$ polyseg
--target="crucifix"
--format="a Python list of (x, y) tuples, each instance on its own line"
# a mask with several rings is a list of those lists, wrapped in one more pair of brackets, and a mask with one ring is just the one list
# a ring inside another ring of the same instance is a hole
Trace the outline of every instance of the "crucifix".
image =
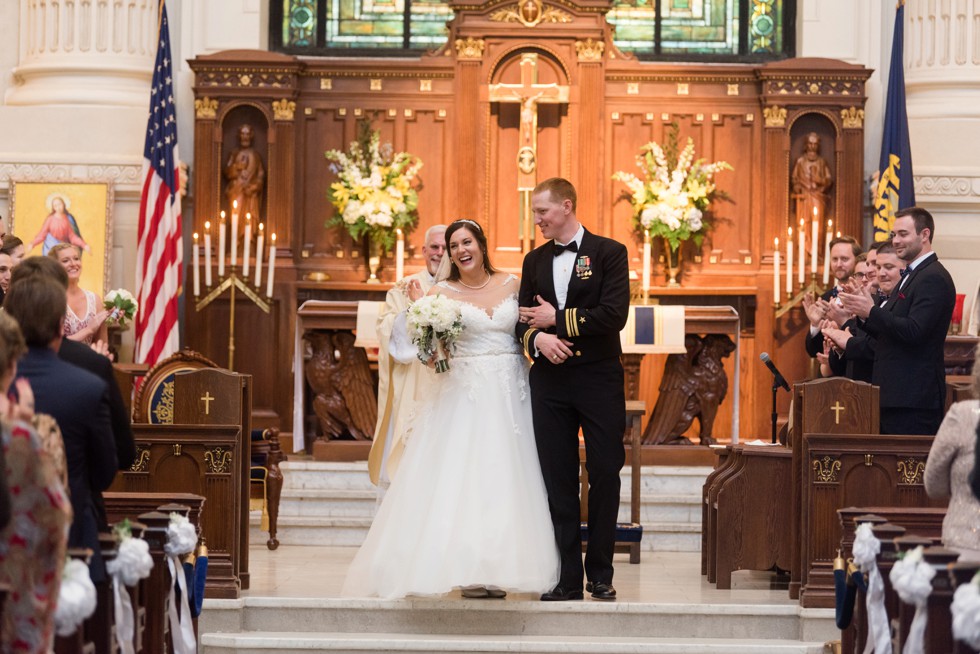
[(210, 395), (209, 391), (206, 391), (205, 395), (200, 398), (205, 404), (205, 415), (209, 415), (210, 406), (210, 402), (216, 399)]
[(519, 208), (520, 207), (519, 236), (521, 240), (523, 253), (529, 252), (533, 246), (534, 234), (533, 216), (531, 210), (531, 193), (536, 184), (537, 154), (537, 105), (542, 103), (553, 104), (567, 104), (569, 100), (569, 86), (561, 86), (556, 83), (542, 84), (537, 83), (537, 53), (523, 53), (520, 60), (521, 84), (498, 83), (489, 86), (489, 102), (516, 103), (520, 104), (520, 124), (519, 147), (517, 155)]

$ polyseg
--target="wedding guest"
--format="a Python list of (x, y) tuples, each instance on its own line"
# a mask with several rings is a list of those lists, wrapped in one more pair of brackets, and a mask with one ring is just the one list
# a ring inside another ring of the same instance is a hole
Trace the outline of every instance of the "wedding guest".
[(34, 401), (29, 384), (20, 379), (17, 385), (17, 402), (7, 398), (17, 371), (17, 358), (27, 349), (15, 319), (0, 311), (0, 437), (6, 462), (4, 473), (8, 481), (18, 491), (12, 495), (12, 521), (0, 534), (0, 580), (11, 587), (3, 612), (3, 621), (0, 627), (0, 651), (45, 654), (51, 651), (54, 632), (54, 615), (65, 557), (68, 527), (71, 521), (71, 507), (57, 464), (38, 433), (30, 423)]
[(805, 340), (806, 351), (811, 357), (815, 357), (823, 348), (823, 336), (820, 331), (823, 319), (833, 318), (830, 301), (835, 298), (854, 272), (857, 258), (862, 253), (856, 239), (850, 236), (838, 236), (830, 241), (830, 267), (834, 280), (834, 286), (829, 287), (818, 299), (811, 294), (804, 296), (803, 303), (805, 313), (810, 322), (810, 328)]
[[(932, 444), (927, 460), (924, 477), (924, 483), (927, 494), (933, 498), (950, 498), (942, 529), (943, 546), (961, 552), (960, 560), (980, 561), (980, 500), (972, 492), (970, 480), (976, 461), (977, 432), (980, 427), (980, 403), (976, 398), (955, 403), (949, 409)], [(980, 390), (980, 347), (973, 365), (973, 384), (975, 392)]]
[[(105, 570), (97, 533), (108, 526), (99, 518), (97, 495), (110, 486), (118, 468), (116, 449), (111, 428), (107, 386), (99, 377), (59, 359), (57, 353), (61, 342), (66, 309), (64, 288), (54, 280), (34, 275), (19, 276), (15, 274), (5, 301), (4, 312), (14, 318), (20, 325), (28, 350), (19, 363), (20, 374), (29, 381), (34, 392), (37, 411), (52, 416), (60, 427), (63, 435), (73, 516), (69, 537), (69, 546), (93, 549), (90, 565), (91, 579), (97, 583), (105, 580)], [(14, 270), (19, 273), (25, 263)]]
[(13, 234), (8, 234), (3, 237), (2, 246), (0, 246), (0, 253), (8, 254), (11, 258), (15, 268), (25, 257), (26, 251), (25, 246), (22, 240)]
[(913, 207), (896, 212), (892, 242), (898, 257), (906, 263), (908, 272), (903, 276), (896, 289), (882, 304), (876, 305), (869, 291), (838, 294), (844, 308), (865, 320), (865, 330), (876, 339), (873, 381), (880, 389), (882, 434), (935, 434), (943, 418), (946, 391), (944, 345), (955, 302), (955, 288), (952, 279), (932, 248), (936, 225), (931, 214), (923, 208)]
[(89, 344), (97, 341), (108, 342), (108, 326), (106, 321), (111, 313), (104, 309), (101, 297), (91, 291), (80, 288), (79, 283), (82, 270), (81, 253), (74, 245), (62, 243), (53, 246), (47, 254), (64, 267), (68, 275), (69, 283), (67, 295), (67, 310), (64, 328), (64, 337)]
[(445, 225), (436, 225), (426, 230), (422, 252), (426, 268), (399, 281), (386, 295), (385, 305), (378, 318), (377, 331), (380, 344), (379, 353), (378, 421), (368, 461), (370, 479), (379, 489), (379, 498), (389, 485), (403, 453), (404, 442), (402, 438), (407, 420), (410, 415), (424, 368), (418, 358), (416, 348), (405, 335), (405, 313), (410, 304), (424, 295), (432, 286), (445, 251)]

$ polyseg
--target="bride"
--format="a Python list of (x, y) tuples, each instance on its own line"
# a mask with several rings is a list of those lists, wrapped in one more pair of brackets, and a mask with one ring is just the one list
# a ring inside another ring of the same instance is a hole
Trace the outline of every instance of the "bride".
[(406, 447), (400, 467), (350, 568), (342, 591), (345, 596), (378, 596), (384, 598), (443, 595), (459, 587), (468, 598), (504, 598), (506, 591), (542, 593), (557, 584), (558, 555), (532, 428), (527, 362), (513, 334), (518, 315), (518, 277), (495, 271), (488, 258), (486, 234), (475, 220), (456, 220), (445, 230), (448, 249), (429, 295), (439, 293), (460, 302), (464, 327), (447, 373), (428, 372), (424, 395), (406, 434)]

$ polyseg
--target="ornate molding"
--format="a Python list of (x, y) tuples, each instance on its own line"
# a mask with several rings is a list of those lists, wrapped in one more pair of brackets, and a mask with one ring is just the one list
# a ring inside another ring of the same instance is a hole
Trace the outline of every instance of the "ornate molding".
[(584, 41), (575, 41), (575, 46), (579, 62), (598, 62), (602, 60), (605, 44), (601, 41), (596, 41), (590, 37)]
[(836, 483), (838, 480), (838, 474), (841, 468), (841, 461), (828, 455), (820, 459), (813, 459), (812, 466), (814, 473), (814, 481), (824, 483)]
[(497, 10), (490, 14), (489, 19), (495, 22), (518, 22), (527, 27), (533, 27), (541, 23), (569, 23), (573, 21), (573, 17), (570, 13), (552, 6), (546, 6), (539, 0), (521, 0), (517, 3)]
[(195, 114), (198, 119), (215, 119), (216, 117), (217, 109), (219, 105), (218, 100), (205, 96), (205, 98), (195, 99)]
[(980, 177), (950, 176), (925, 176), (915, 175), (914, 180), (915, 189), (918, 194), (934, 196), (944, 196), (956, 198), (980, 198)]
[(206, 69), (196, 73), (196, 83), (201, 87), (279, 88), (289, 88), (293, 86), (292, 79), (295, 73), (291, 71), (287, 72), (279, 72), (272, 70), (231, 69)]
[(864, 92), (864, 81), (859, 81), (839, 79), (809, 79), (781, 80), (768, 80), (765, 85), (764, 93), (768, 95), (827, 95), (862, 96)]
[(293, 120), (296, 107), (296, 102), (284, 98), (272, 103), (274, 115), (274, 119), (278, 121), (289, 121)]
[(923, 481), (923, 475), (925, 463), (922, 459), (912, 457), (908, 457), (897, 462), (897, 471), (899, 475), (898, 485), (921, 485)]
[(206, 464), (207, 473), (212, 474), (225, 474), (231, 471), (232, 457), (232, 452), (227, 448), (218, 446), (204, 452), (204, 460)]
[(129, 469), (132, 472), (147, 472), (150, 456), (150, 451), (148, 446), (138, 444), (136, 447), (136, 456)]
[(60, 164), (0, 163), (0, 186), (7, 186), (6, 181), (10, 179), (21, 181), (106, 181), (112, 184), (139, 184), (141, 177), (141, 165), (70, 164)]
[(457, 54), (457, 59), (462, 60), (482, 60), (486, 42), (482, 39), (475, 39), (470, 36), (465, 39), (458, 39), (454, 42)]
[(774, 105), (769, 107), (765, 107), (763, 110), (765, 121), (765, 126), (772, 128), (785, 126), (787, 111), (784, 107)]
[(862, 129), (865, 115), (864, 110), (854, 106), (851, 106), (846, 109), (842, 109), (840, 113), (842, 120), (843, 127), (846, 129)]

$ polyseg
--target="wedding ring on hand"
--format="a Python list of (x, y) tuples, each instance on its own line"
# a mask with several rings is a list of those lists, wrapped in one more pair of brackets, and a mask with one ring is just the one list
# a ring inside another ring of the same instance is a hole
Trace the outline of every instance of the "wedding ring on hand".
[(559, 358), (560, 357), (557, 354), (553, 355), (553, 357), (554, 360), (558, 360)]

